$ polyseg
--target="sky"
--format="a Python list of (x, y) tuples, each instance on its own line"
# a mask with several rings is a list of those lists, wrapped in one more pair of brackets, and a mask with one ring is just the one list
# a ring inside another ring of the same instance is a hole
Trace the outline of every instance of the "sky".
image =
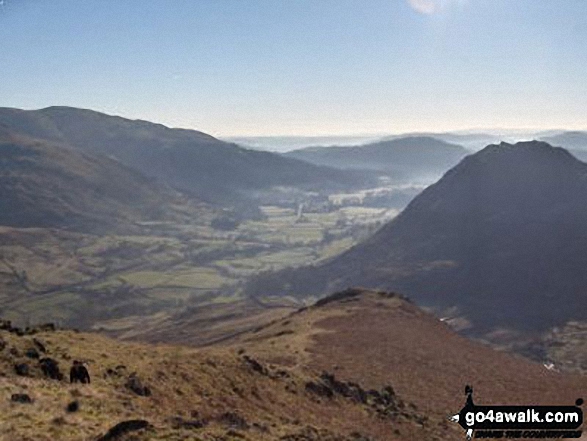
[(218, 136), (298, 135), (302, 136), (374, 134), (497, 128), (552, 129), (587, 129), (587, 1), (579, 0), (137, 0), (0, 0), (0, 106), (33, 109), (56, 105), (80, 107), (202, 131)]

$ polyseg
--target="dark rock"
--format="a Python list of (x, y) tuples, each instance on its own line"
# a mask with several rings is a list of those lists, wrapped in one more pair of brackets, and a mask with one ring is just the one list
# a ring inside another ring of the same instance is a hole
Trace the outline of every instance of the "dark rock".
[(249, 426), (245, 419), (237, 413), (233, 412), (226, 412), (219, 417), (218, 420), (220, 423), (232, 428), (236, 429), (247, 430)]
[(56, 425), (61, 426), (66, 424), (66, 421), (64, 417), (61, 416), (59, 417), (54, 418), (51, 422)]
[(14, 370), (17, 375), (22, 376), (29, 376), (30, 372), (29, 365), (25, 363), (14, 364)]
[(83, 384), (89, 384), (91, 381), (88, 369), (83, 365), (83, 363), (75, 359), (72, 366), (70, 369), (70, 383), (75, 383), (79, 382)]
[(33, 335), (37, 333), (39, 331), (35, 328), (26, 327), (24, 330), (24, 335)]
[(32, 339), (33, 343), (40, 352), (45, 353), (46, 353), (46, 348), (44, 344), (39, 340), (35, 338)]
[(383, 402), (383, 404), (387, 405), (387, 406), (395, 404), (396, 400), (396, 396), (395, 392), (391, 386), (386, 386), (382, 391), (380, 395)]
[(244, 360), (251, 369), (256, 372), (262, 375), (268, 375), (268, 373), (267, 369), (263, 366), (258, 361), (251, 357), (247, 355), (246, 354), (243, 358)]
[(33, 401), (31, 397), (27, 394), (21, 393), (23, 394), (13, 394), (11, 397), (11, 401), (14, 402), (25, 404), (29, 404), (33, 403)]
[(361, 388), (358, 384), (352, 383), (348, 383), (348, 393), (342, 396), (349, 398), (356, 402), (363, 404), (367, 404), (368, 400), (368, 396), (365, 390)]
[(46, 323), (44, 324), (40, 325), (36, 328), (41, 332), (51, 332), (56, 330), (56, 325), (53, 323)]
[(362, 289), (353, 288), (349, 288), (349, 289), (336, 293), (326, 297), (319, 300), (315, 303), (315, 307), (322, 307), (330, 303), (335, 302), (346, 302), (355, 300), (359, 299), (362, 293)]
[(135, 374), (131, 374), (125, 384), (125, 387), (130, 390), (136, 394), (140, 396), (144, 396), (146, 397), (151, 396), (151, 391), (149, 387), (143, 384), (139, 377)]
[(334, 392), (326, 385), (322, 383), (312, 382), (311, 381), (306, 383), (305, 387), (306, 391), (307, 391), (322, 397), (331, 398), (334, 396)]
[(413, 418), (420, 417), (415, 411), (407, 412), (404, 411), (405, 406), (404, 402), (397, 397), (392, 387), (388, 386), (384, 387), (381, 391), (375, 390), (364, 390), (358, 383), (340, 381), (336, 379), (334, 375), (325, 372), (319, 377), (319, 381), (306, 383), (306, 391), (327, 398), (332, 398), (336, 396), (340, 396), (349, 399), (358, 404), (365, 406), (382, 418), (389, 418), (394, 419), (401, 416)]
[(98, 438), (97, 441), (112, 441), (120, 439), (124, 435), (130, 432), (137, 431), (148, 428), (152, 427), (147, 420), (129, 420), (118, 423), (114, 426), (104, 435)]
[(40, 357), (39, 352), (34, 348), (30, 348), (26, 350), (25, 355), (27, 358), (34, 359), (39, 359)]
[(334, 392), (344, 396), (350, 396), (352, 393), (350, 384), (345, 383), (343, 382), (337, 381), (334, 375), (324, 372), (320, 377), (323, 383), (327, 385)]
[(5, 340), (1, 338), (0, 339), (0, 351), (2, 351), (6, 348), (7, 344)]
[(79, 402), (76, 400), (71, 402), (67, 405), (66, 410), (69, 413), (73, 413), (78, 411), (80, 407)]
[(49, 358), (43, 358), (39, 360), (39, 364), (44, 375), (48, 378), (61, 381), (63, 379), (63, 375), (60, 371), (58, 364), (58, 362), (53, 359)]
[(358, 432), (352, 432), (350, 436), (352, 441), (374, 441), (373, 439)]
[(206, 426), (207, 422), (203, 420), (197, 419), (186, 420), (180, 416), (176, 416), (169, 419), (171, 424), (174, 429), (179, 429), (183, 428), (188, 429), (200, 429)]
[(291, 375), (287, 371), (283, 370), (277, 370), (274, 375), (277, 378), (290, 378)]
[(323, 429), (319, 430), (312, 426), (307, 426), (296, 433), (285, 435), (279, 438), (279, 440), (284, 441), (320, 441), (324, 440), (333, 441), (348, 441), (341, 437), (335, 435), (328, 431)]

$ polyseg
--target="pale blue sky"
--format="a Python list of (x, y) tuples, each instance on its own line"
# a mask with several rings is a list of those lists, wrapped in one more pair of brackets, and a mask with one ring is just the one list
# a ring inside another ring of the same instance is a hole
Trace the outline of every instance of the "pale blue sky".
[(587, 0), (139, 0), (6, 0), (0, 8), (0, 106), (38, 108), (53, 105), (69, 105), (205, 131), (217, 136), (244, 135), (303, 135), (389, 133), (480, 128), (564, 128), (587, 129)]

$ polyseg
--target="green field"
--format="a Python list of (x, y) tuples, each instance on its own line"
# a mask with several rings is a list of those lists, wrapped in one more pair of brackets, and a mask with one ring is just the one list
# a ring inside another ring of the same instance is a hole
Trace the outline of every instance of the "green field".
[(391, 217), (394, 212), (358, 207), (346, 207), (330, 212), (308, 212), (299, 217), (294, 209), (265, 205), (262, 209), (265, 219), (243, 222), (234, 231), (218, 231), (204, 225), (161, 226), (162, 231), (143, 235), (107, 235), (101, 236), (40, 229), (0, 229), (0, 274), (0, 315), (23, 324), (54, 321), (71, 326), (92, 326), (107, 317), (120, 318), (180, 309), (186, 304), (234, 301), (239, 298), (239, 286), (252, 276), (262, 271), (274, 271), (289, 267), (296, 267), (327, 259), (341, 253), (373, 231), (374, 225)]

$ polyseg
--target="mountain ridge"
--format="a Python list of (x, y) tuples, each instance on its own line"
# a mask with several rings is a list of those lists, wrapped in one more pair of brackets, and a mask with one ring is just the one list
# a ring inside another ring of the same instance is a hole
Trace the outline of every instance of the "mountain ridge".
[(187, 198), (173, 189), (146, 177), (114, 160), (77, 151), (72, 151), (60, 144), (14, 134), (4, 126), (0, 126), (0, 178), (2, 182), (0, 200), (2, 207), (0, 221), (2, 225), (22, 228), (33, 227), (55, 227), (81, 229), (85, 231), (116, 229), (125, 226), (129, 228), (138, 221), (180, 219), (197, 212), (212, 211), (206, 205), (194, 198)]
[(148, 176), (156, 178), (182, 191), (191, 193), (208, 202), (249, 205), (248, 193), (277, 186), (291, 186), (308, 190), (353, 188), (374, 185), (376, 179), (372, 175), (359, 172), (345, 172), (335, 169), (316, 166), (303, 161), (283, 157), (274, 153), (250, 150), (217, 139), (201, 132), (185, 129), (174, 129), (158, 124), (103, 114), (92, 110), (56, 106), (39, 110), (27, 110), (0, 108), (0, 123), (18, 133), (38, 138), (51, 140), (88, 153), (110, 156)]
[(389, 179), (396, 181), (403, 181), (430, 176), (438, 177), (470, 152), (460, 145), (446, 142), (430, 136), (410, 136), (374, 142), (367, 144), (351, 146), (309, 147), (285, 153), (283, 156), (301, 159), (315, 164), (349, 170), (356, 169), (365, 169), (380, 172), (385, 172)]
[(442, 309), (454, 307), (480, 327), (505, 325), (524, 328), (544, 329), (574, 318), (587, 318), (587, 305), (583, 298), (587, 279), (580, 268), (587, 264), (587, 238), (582, 233), (587, 226), (587, 211), (583, 198), (587, 191), (587, 166), (562, 149), (538, 142), (525, 143), (492, 145), (466, 158), (413, 200), (403, 212), (368, 239), (323, 265), (261, 276), (249, 283), (247, 292), (253, 295), (274, 292), (298, 296), (321, 295), (352, 285), (403, 292), (420, 304)]

